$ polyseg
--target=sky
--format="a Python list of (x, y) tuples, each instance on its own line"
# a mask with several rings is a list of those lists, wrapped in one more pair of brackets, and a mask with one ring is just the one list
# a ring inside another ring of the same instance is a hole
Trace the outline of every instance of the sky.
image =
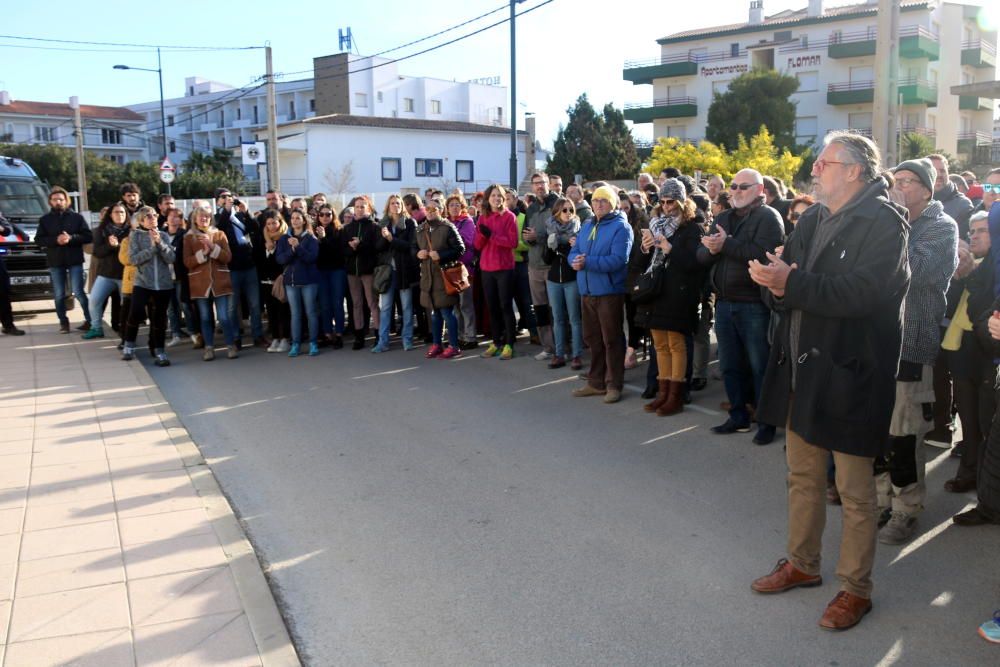
[[(307, 71), (277, 80), (291, 80), (310, 77), (313, 57), (338, 53), (338, 28), (351, 27), (357, 51), (366, 56), (419, 39), (417, 44), (386, 55), (398, 58), (441, 43), (446, 46), (398, 63), (401, 75), (463, 80), (500, 75), (502, 86), (510, 85), (510, 36), (506, 23), (459, 42), (454, 39), (509, 16), (509, 4), (501, 0), (379, 0), (358, 2), (310, 0), (283, 2), (244, 0), (239, 3), (194, 2), (187, 0), (148, 2), (49, 0), (43, 3), (5, 2), (0, 41), (0, 88), (19, 100), (63, 102), (75, 94), (83, 104), (122, 106), (159, 99), (156, 73), (113, 70), (115, 63), (156, 69), (155, 48), (85, 46), (15, 40), (10, 36), (176, 46), (272, 46), (275, 73)], [(577, 0), (524, 0), (517, 11), (539, 8), (517, 19), (517, 68), (519, 127), (523, 129), (523, 113), (534, 112), (541, 144), (550, 147), (560, 124), (567, 121), (566, 111), (583, 91), (598, 110), (608, 101), (620, 108), (627, 102), (650, 102), (652, 86), (634, 86), (622, 78), (623, 61), (658, 57), (657, 38), (684, 30), (747, 20), (749, 0), (617, 0), (611, 3)], [(163, 51), (164, 96), (168, 98), (183, 96), (185, 77), (195, 75), (241, 87), (265, 72), (264, 49), (233, 51)], [(765, 0), (764, 15), (805, 7), (807, 0)], [(500, 7), (498, 12), (434, 39), (423, 38)], [(634, 127), (636, 138), (652, 138), (651, 123)], [(842, 0), (828, 0), (827, 6), (855, 3)]]

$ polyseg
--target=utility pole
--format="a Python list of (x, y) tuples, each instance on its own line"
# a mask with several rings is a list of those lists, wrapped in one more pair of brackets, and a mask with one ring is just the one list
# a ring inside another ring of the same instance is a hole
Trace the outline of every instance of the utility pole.
[(76, 157), (77, 173), (80, 208), (81, 213), (89, 210), (89, 205), (87, 191), (87, 185), (84, 160), (83, 139), (82, 125), (79, 104), (79, 100), (77, 96), (71, 96), (68, 103), (74, 112), (74, 131), (76, 147)]
[[(165, 109), (163, 88), (162, 65), (161, 60), (160, 49), (158, 46), (157, 51), (158, 65), (157, 70), (159, 82), (160, 105), (161, 117), (161, 132), (163, 157), (161, 161), (168, 158), (167, 129), (167, 119), (165, 113)], [(167, 194), (172, 194), (170, 181), (166, 183), (167, 190)]]
[(509, 175), (510, 187), (516, 191), (518, 187), (517, 172), (517, 127), (516, 48), (515, 5), (521, 0), (510, 0), (510, 63), (511, 93), (510, 116), (511, 121), (510, 132), (510, 171)]
[(882, 151), (884, 166), (891, 167), (897, 163), (897, 141), (896, 137), (898, 106), (898, 80), (899, 60), (898, 49), (899, 11), (899, 0), (878, 0), (875, 67), (874, 72), (874, 82), (873, 119), (872, 125), (873, 139)]
[(268, 133), (267, 157), (269, 188), (273, 190), (280, 190), (280, 178), (278, 154), (278, 146), (276, 120), (276, 100), (274, 79), (272, 63), (272, 51), (270, 46), (265, 46), (266, 61)]

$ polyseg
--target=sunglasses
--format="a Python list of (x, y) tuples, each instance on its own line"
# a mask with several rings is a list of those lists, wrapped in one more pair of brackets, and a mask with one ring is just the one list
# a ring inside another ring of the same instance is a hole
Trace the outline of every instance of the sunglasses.
[(320, 217), (332, 217), (332, 212), (321, 212), (317, 215)]
[(671, 199), (661, 199), (660, 202), (661, 204), (666, 205), (675, 204), (676, 202), (675, 200)]
[(981, 186), (984, 192), (995, 192), (1000, 194), (1000, 184), (983, 183)]
[(575, 209), (571, 208), (565, 208), (560, 211), (560, 213), (576, 214), (575, 213)]
[(741, 184), (733, 183), (730, 186), (730, 190), (734, 191), (738, 190), (745, 191), (756, 186), (758, 184), (750, 183), (745, 183)]

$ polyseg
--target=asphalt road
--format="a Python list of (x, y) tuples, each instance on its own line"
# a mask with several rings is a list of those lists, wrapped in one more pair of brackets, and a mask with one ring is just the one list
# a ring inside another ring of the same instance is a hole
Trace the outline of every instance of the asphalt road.
[[(751, 435), (714, 436), (707, 429), (720, 421), (721, 382), (695, 395), (700, 408), (667, 419), (647, 415), (635, 390), (616, 406), (569, 396), (578, 383), (567, 369), (552, 371), (525, 355), (509, 362), (468, 357), (453, 361), (425, 360), (421, 350), (377, 355), (348, 349), (295, 359), (251, 349), (238, 360), (207, 363), (186, 347), (173, 353), (173, 367), (149, 370), (201, 448), (264, 560), (301, 654), (309, 665), (996, 665), (1000, 649), (976, 636), (976, 629), (1000, 604), (1000, 528), (954, 528), (948, 518), (975, 499), (939, 491), (957, 463), (930, 448), (929, 503), (920, 521), (921, 537), (910, 548), (878, 547), (873, 612), (850, 633), (824, 633), (815, 623), (838, 589), (834, 571), (840, 531), (839, 509), (829, 511), (822, 587), (769, 596), (754, 595), (748, 585), (784, 555), (786, 510), (782, 441), (763, 448), (750, 444)], [(642, 384), (642, 368), (629, 372), (628, 383)]]

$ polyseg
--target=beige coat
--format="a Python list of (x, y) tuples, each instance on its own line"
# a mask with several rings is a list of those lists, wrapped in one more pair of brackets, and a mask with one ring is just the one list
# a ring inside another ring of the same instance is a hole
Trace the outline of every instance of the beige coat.
[(190, 293), (192, 299), (207, 298), (211, 295), (218, 296), (232, 295), (233, 291), (228, 264), (231, 260), (231, 253), (225, 232), (210, 227), (208, 234), (215, 246), (209, 255), (203, 252), (200, 239), (206, 237), (206, 233), (197, 230), (189, 231), (183, 238), (183, 261), (188, 270)]

